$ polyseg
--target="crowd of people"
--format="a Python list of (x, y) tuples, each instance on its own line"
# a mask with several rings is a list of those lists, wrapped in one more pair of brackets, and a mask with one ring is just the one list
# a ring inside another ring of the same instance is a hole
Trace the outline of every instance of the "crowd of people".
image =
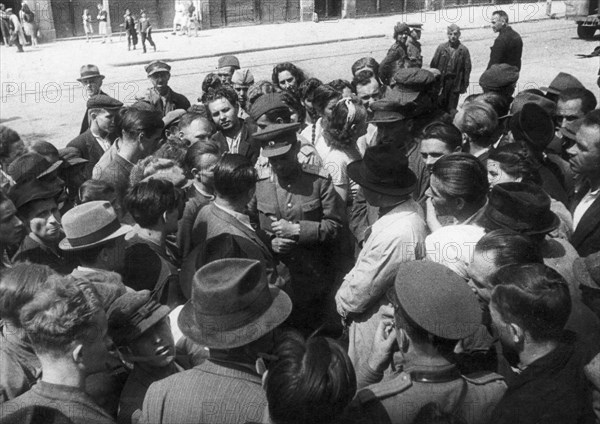
[(233, 56), (220, 57), (215, 72), (205, 76), (197, 102), (170, 88), (171, 65), (157, 60), (144, 67), (152, 87), (130, 106), (102, 92), (104, 77), (96, 65), (82, 65), (79, 80), (90, 96), (78, 135), (61, 150), (47, 142), (26, 140), (8, 126), (0, 126), (0, 419), (1, 423), (274, 423), (466, 423), (471, 424), (598, 423), (600, 406), (600, 116), (595, 95), (574, 76), (561, 72), (545, 87), (515, 92), (522, 64), (522, 40), (501, 10), (493, 14), (494, 43), (487, 68), (479, 80), (482, 91), (458, 101), (469, 85), (472, 60), (457, 25), (448, 26), (448, 42), (439, 46), (428, 68), (420, 50), (420, 24), (398, 23), (394, 29), (394, 44), (384, 58), (360, 57), (349, 70), (351, 78), (324, 82), (288, 62), (274, 65), (271, 80), (259, 80)]

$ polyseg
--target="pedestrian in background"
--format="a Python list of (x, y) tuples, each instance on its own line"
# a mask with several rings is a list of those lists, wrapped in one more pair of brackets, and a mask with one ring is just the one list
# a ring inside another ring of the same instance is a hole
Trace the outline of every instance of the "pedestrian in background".
[(109, 34), (108, 25), (108, 12), (104, 8), (102, 4), (98, 4), (97, 6), (99, 13), (98, 11), (97, 19), (99, 23), (99, 33), (103, 38), (102, 44), (106, 43), (106, 39)]
[(124, 22), (124, 27), (127, 37), (128, 50), (131, 50), (131, 46), (133, 43), (133, 48), (135, 51), (138, 40), (136, 28), (136, 24), (134, 16), (131, 13), (129, 9), (126, 9), (124, 17), (125, 21)]
[(22, 23), (24, 32), (27, 37), (30, 37), (32, 46), (38, 46), (37, 35), (37, 26), (35, 22), (35, 16), (29, 7), (25, 0), (23, 1), (19, 15), (20, 19)]
[(92, 18), (89, 12), (89, 9), (84, 9), (82, 17), (82, 19), (84, 31), (86, 38), (86, 42), (90, 42), (93, 31), (92, 22)]
[(26, 42), (23, 30), (19, 19), (13, 12), (12, 8), (7, 8), (6, 12), (9, 17), (10, 31), (10, 39), (9, 43), (16, 46), (19, 52), (23, 52), (23, 46)]
[(10, 38), (10, 32), (9, 17), (6, 12), (4, 4), (0, 3), (0, 28), (2, 36), (2, 41), (5, 46), (10, 46), (9, 40)]
[(147, 53), (145, 41), (146, 43), (146, 39), (154, 49), (156, 53), (156, 46), (152, 38), (152, 24), (148, 18), (146, 12), (142, 11), (141, 17), (138, 23), (138, 28), (141, 38), (143, 49), (143, 53)]

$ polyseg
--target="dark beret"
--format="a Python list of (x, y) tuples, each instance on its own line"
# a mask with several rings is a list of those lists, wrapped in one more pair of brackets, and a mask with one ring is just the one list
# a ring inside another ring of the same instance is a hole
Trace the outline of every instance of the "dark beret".
[(512, 86), (518, 81), (519, 76), (519, 72), (517, 68), (507, 64), (494, 64), (482, 74), (479, 80), (480, 86), (492, 89), (499, 89)]

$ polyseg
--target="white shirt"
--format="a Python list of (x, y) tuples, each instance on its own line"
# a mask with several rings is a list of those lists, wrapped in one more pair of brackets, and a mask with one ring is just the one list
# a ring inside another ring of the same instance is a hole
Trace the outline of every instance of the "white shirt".
[(105, 153), (111, 147), (111, 143), (106, 139), (98, 135), (93, 132), (91, 132)]
[(575, 209), (573, 215), (573, 230), (575, 231), (581, 219), (585, 213), (591, 206), (600, 196), (600, 188), (596, 189), (596, 190), (588, 192), (582, 199)]
[(228, 153), (234, 154), (238, 154), (240, 141), (241, 139), (241, 133), (242, 131), (240, 130), (237, 135), (233, 138), (232, 138), (225, 136), (226, 141), (228, 146)]

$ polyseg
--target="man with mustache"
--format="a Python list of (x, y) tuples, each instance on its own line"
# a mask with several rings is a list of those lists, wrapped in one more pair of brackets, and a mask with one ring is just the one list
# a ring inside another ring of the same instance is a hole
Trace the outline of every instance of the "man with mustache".
[(161, 60), (156, 60), (144, 67), (148, 77), (151, 80), (153, 87), (149, 89), (143, 99), (151, 104), (164, 115), (174, 110), (179, 109), (187, 110), (191, 105), (188, 99), (184, 96), (173, 91), (168, 85), (171, 75), (171, 66)]

